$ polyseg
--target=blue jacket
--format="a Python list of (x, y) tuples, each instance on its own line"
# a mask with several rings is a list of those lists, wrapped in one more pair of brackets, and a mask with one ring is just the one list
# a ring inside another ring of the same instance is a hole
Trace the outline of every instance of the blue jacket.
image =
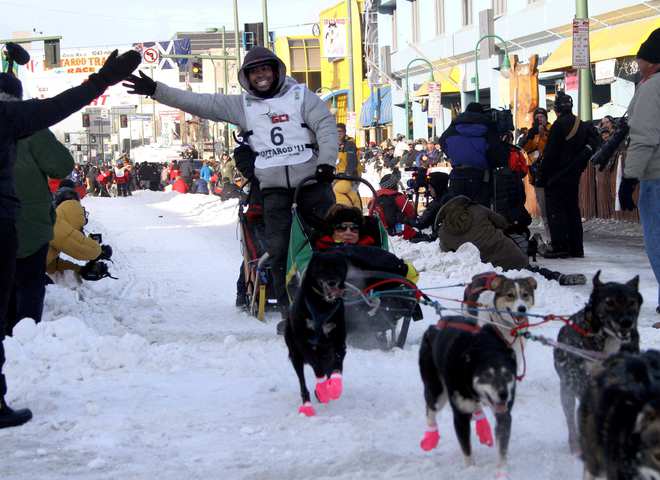
[(485, 170), (490, 167), (490, 147), (489, 142), (495, 141), (490, 138), (492, 134), (488, 117), (482, 114), (470, 112), (464, 112), (457, 117), (442, 135), (440, 141), (443, 150), (449, 159), (452, 167), (466, 166)]
[(204, 179), (200, 178), (194, 181), (191, 193), (196, 194), (204, 194), (208, 195), (209, 193), (207, 182)]
[(212, 171), (210, 167), (207, 165), (203, 165), (201, 169), (200, 170), (200, 178), (208, 182), (210, 181), (212, 175)]

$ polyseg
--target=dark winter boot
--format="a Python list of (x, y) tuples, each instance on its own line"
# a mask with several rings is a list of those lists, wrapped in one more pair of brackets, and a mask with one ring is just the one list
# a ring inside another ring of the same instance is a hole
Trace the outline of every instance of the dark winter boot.
[(585, 275), (581, 274), (561, 274), (558, 280), (560, 285), (582, 285), (586, 284), (586, 279)]
[(20, 426), (32, 419), (32, 412), (28, 409), (12, 410), (6, 403), (4, 399), (0, 399), (0, 429), (5, 428)]

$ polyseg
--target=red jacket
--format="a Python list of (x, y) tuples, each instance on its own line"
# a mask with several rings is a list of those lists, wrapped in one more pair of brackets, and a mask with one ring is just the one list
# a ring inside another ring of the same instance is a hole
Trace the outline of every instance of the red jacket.
[[(324, 235), (317, 240), (315, 244), (316, 248), (320, 250), (324, 250), (335, 247), (342, 245), (334, 240), (331, 235)], [(365, 235), (360, 237), (358, 241), (357, 245), (366, 246), (374, 246), (376, 243), (374, 239), (369, 235)]]
[(175, 181), (178, 176), (180, 176), (180, 170), (176, 169), (171, 169), (170, 172), (170, 181)]
[(174, 182), (172, 186), (172, 190), (181, 193), (187, 193), (189, 189), (188, 185), (186, 183), (183, 179), (180, 178)]

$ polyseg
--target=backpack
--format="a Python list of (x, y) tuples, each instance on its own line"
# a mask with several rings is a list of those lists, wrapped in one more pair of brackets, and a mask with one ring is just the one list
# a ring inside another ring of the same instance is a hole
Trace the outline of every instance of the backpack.
[(389, 235), (397, 235), (396, 225), (404, 223), (405, 218), (403, 213), (396, 203), (397, 195), (381, 195), (376, 197), (376, 207), (381, 220)]
[(510, 149), (508, 163), (509, 168), (511, 171), (521, 173), (523, 176), (527, 174), (529, 169), (526, 156), (520, 148), (513, 146)]

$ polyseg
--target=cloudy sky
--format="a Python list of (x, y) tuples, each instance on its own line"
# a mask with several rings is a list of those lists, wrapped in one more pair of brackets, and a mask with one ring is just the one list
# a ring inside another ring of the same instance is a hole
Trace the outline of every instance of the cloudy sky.
[[(169, 39), (177, 31), (203, 30), (210, 27), (233, 27), (232, 0), (162, 0), (156, 1), (122, 0), (97, 1), (93, 0), (60, 0), (54, 3), (36, 0), (0, 1), (0, 38), (10, 38), (13, 32), (41, 32), (45, 35), (62, 35), (62, 48), (131, 44), (135, 42)], [(318, 13), (323, 9), (336, 4), (340, 0), (268, 0), (269, 28), (280, 34), (300, 34), (311, 33), (311, 25), (296, 27), (292, 25), (318, 21)], [(239, 23), (256, 22), (262, 19), (262, 0), (239, 0)]]

